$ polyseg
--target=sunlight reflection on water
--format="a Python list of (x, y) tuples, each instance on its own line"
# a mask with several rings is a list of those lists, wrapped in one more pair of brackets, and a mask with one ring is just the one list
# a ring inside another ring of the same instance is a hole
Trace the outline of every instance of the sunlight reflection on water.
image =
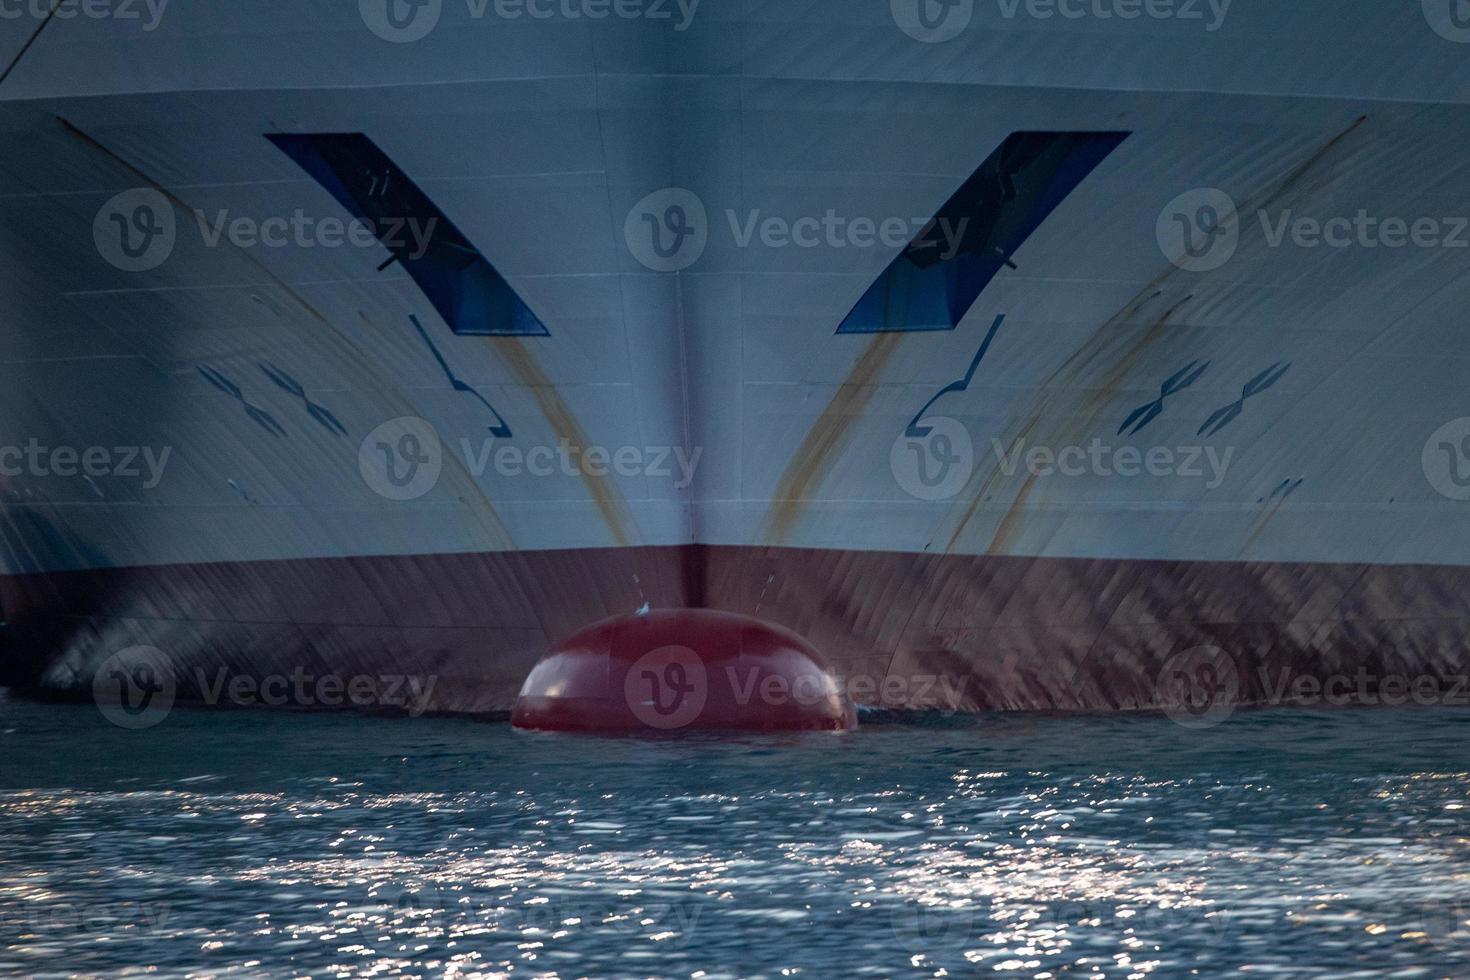
[(941, 727), (873, 726), (848, 736), (636, 740), (528, 735), (476, 721), (180, 711), (145, 733), (111, 729), (88, 707), (0, 703), (6, 762), (0, 770), (0, 973), (64, 976), (155, 968), (152, 975), (485, 976), (856, 976), (975, 974), (1136, 978), (1249, 970), (1283, 976), (1445, 975), (1470, 970), (1470, 855), (1465, 818), (1470, 802), (1470, 714), (1451, 711), (1247, 714), (1210, 733), (1187, 732), (1160, 718), (987, 718)]

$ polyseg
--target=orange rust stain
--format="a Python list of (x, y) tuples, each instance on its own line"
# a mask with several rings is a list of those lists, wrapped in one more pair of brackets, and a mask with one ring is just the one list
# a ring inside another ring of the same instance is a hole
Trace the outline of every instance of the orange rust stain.
[(781, 544), (787, 540), (801, 516), (805, 505), (819, 488), (836, 459), (849, 431), (863, 412), (876, 390), (877, 381), (882, 371), (903, 340), (903, 333), (883, 333), (875, 336), (805, 437), (792, 458), (778, 483), (764, 532), (768, 543)]
[[(985, 499), (1002, 473), (997, 463), (984, 479), (966, 507), (964, 512), (945, 546), (945, 553), (952, 551), (964, 530), (970, 525), (980, 505)], [(1009, 452), (1019, 441), (1028, 441), (1032, 432), (1040, 420), (1039, 415), (1028, 418), (1005, 449)]]
[[(580, 452), (592, 445), (554, 384), (537, 363), (530, 352), (519, 339), (512, 337), (490, 338), (499, 356), (516, 375), (522, 385), (530, 389), (544, 415), (558, 437)], [(579, 467), (582, 478), (616, 543), (621, 547), (631, 546), (633, 536), (629, 531), (633, 521), (626, 504), (616, 487), (606, 475), (600, 476), (589, 473), (585, 467)]]
[[(1019, 422), (1017, 434), (1006, 444), (1014, 446), (1016, 439), (1031, 437), (1046, 421), (1056, 428), (1046, 436), (1055, 444), (1069, 441), (1069, 432), (1089, 431), (1149, 348), (1165, 335), (1172, 318), (1195, 294), (1185, 295), (1135, 337), (1128, 327), (1143, 307), (1166, 292), (1182, 271), (1172, 266), (1166, 268), (1102, 325), (1042, 383), (1036, 402)], [(1295, 195), (1304, 197), (1327, 186), (1308, 183), (1307, 178), (1369, 118), (1365, 114), (1317, 148), (1312, 154), (1254, 194), (1238, 211), (1245, 213), (1279, 204)], [(979, 490), (968, 503), (944, 549), (951, 552), (972, 522), (982, 501), (998, 480), (997, 469), (982, 479)], [(1018, 510), (1023, 506), (1032, 488), (1028, 480), (1002, 519), (989, 549), (993, 551), (1009, 542), (1017, 532)], [(1237, 279), (1244, 264), (1263, 260), (1262, 249), (1243, 243), (1231, 267)], [(1275, 511), (1250, 538), (1254, 541)], [(1196, 284), (1210, 281), (1206, 278), (1190, 280)], [(1063, 400), (1074, 399), (1070, 407)]]
[[(1160, 279), (1147, 286), (1096, 332), (1043, 382), (1039, 399), (1006, 446), (1014, 446), (1021, 440), (1028, 441), (1046, 418), (1056, 418), (1057, 427), (1048, 440), (1056, 444), (1079, 438), (1067, 435), (1069, 430), (1089, 431), (1144, 352), (1165, 334), (1167, 325), (1179, 308), (1192, 297), (1186, 296), (1161, 314), (1114, 356), (1101, 379), (1087, 388), (1077, 411), (1055, 411), (1062, 395), (1076, 393), (1087, 369), (1116, 344), (1115, 332), (1143, 305), (1156, 294), (1154, 290)], [(1021, 514), (1034, 483), (1034, 476), (1027, 480), (1002, 519), (987, 550), (989, 554), (999, 553), (1017, 532)], [(996, 466), (983, 481), (978, 492), (973, 496), (945, 546), (946, 553), (952, 551), (962, 535), (971, 524), (980, 504), (1000, 475), (998, 460)]]
[(1090, 390), (1086, 404), (1089, 414), (1085, 420), (1089, 428), (1101, 412), (1111, 403), (1112, 399), (1133, 371), (1144, 352), (1165, 334), (1167, 327), (1177, 311), (1194, 296), (1188, 295), (1173, 305), (1152, 322), (1138, 338), (1122, 352), (1106, 371), (1099, 384)]
[[(1085, 414), (1069, 416), (1059, 421), (1065, 422), (1052, 437), (1052, 442), (1083, 441), (1074, 435), (1069, 435), (1068, 430), (1091, 431), (1095, 423), (1145, 351), (1164, 334), (1164, 329), (1177, 310), (1192, 297), (1187, 296), (1164, 312), (1117, 357), (1097, 386), (1088, 389), (1082, 408)], [(1032, 473), (1025, 481), (1002, 518), (986, 550), (987, 555), (1004, 554), (1019, 534), (1026, 505), (1037, 480)], [(951, 548), (975, 512), (984, 490), (994, 481), (998, 468), (990, 476), (967, 510), (964, 520), (952, 535), (946, 550)], [(1029, 418), (1018, 439), (1026, 439), (1042, 419), (1036, 414)], [(1048, 380), (1049, 386), (1057, 375)]]
[(1297, 184), (1341, 143), (1367, 121), (1367, 115), (1362, 115), (1344, 130), (1325, 143), (1311, 156), (1287, 173), (1258, 204), (1252, 202), (1244, 209), (1248, 211), (1267, 208), (1295, 189)]
[(1009, 548), (1014, 545), (1021, 529), (1021, 524), (1026, 504), (1037, 478), (1036, 474), (1030, 474), (1018, 492), (1007, 512), (1000, 522), (992, 539), (986, 550), (986, 555), (998, 555), (1007, 553)]

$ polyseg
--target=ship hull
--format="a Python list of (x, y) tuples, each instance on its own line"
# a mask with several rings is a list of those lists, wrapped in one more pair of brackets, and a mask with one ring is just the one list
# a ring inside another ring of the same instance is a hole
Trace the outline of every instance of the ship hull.
[(1463, 580), (1470, 565), (1470, 333), (1470, 219), (1461, 190), (1470, 147), (1470, 37), (1443, 3), (1147, 4), (1147, 14), (1112, 16), (1113, 4), (877, 3), (708, 0), (702, 5), (616, 4), (617, 15), (585, 17), (575, 2), (534, 17), (512, 3), (238, 3), (226, 10), (179, 4), (153, 23), (41, 14), (0, 20), (0, 593), (4, 683), (45, 692), (83, 692), (119, 652), (147, 648), (184, 698), (219, 701), (224, 680), (317, 674), (436, 679), (423, 711), (503, 712), (537, 656), (590, 622), (647, 608), (723, 608), (796, 630), (835, 665), (859, 705), (953, 710), (1133, 709), (1228, 686), (1243, 703), (1327, 700), (1312, 684), (1350, 676), (1343, 702), (1371, 703), (1385, 683), (1450, 694), (1467, 665)]

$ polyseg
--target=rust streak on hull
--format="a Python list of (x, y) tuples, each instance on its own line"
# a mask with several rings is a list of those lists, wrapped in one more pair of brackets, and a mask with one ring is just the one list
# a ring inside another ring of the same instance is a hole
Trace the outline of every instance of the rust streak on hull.
[(1020, 533), (1026, 505), (1037, 479), (1036, 474), (1030, 474), (1023, 484), (1006, 514), (1002, 519), (986, 551), (986, 555), (1005, 555), (1009, 548), (1015, 544)]
[[(1042, 383), (1032, 408), (1018, 419), (1008, 446), (1041, 432), (1041, 442), (1058, 445), (1071, 441), (1082, 442), (1150, 348), (1165, 336), (1180, 308), (1214, 283), (1226, 282), (1207, 275), (1183, 279), (1182, 270), (1172, 265), (1160, 273), (1096, 330)], [(1237, 211), (1243, 214), (1304, 199), (1331, 184), (1330, 173), (1317, 175), (1337, 149), (1368, 120), (1361, 116), (1254, 194)], [(981, 478), (978, 492), (968, 501), (943, 550), (953, 551), (972, 524), (981, 504), (999, 481), (998, 468)], [(999, 553), (1018, 533), (1018, 508), (1024, 508), (1033, 487), (1029, 479), (1018, 491), (996, 529), (986, 553)], [(1231, 268), (1234, 279), (1250, 279), (1240, 274), (1240, 268), (1270, 260), (1263, 242), (1243, 242)], [(1136, 318), (1143, 307), (1160, 296), (1173, 292), (1176, 297), (1188, 288), (1190, 294), (1174, 299), (1166, 312), (1143, 327)]]
[(882, 371), (903, 340), (903, 333), (881, 333), (873, 338), (793, 455), (776, 488), (764, 532), (765, 539), (772, 544), (782, 544), (788, 539), (811, 496), (817, 491), (836, 459), (848, 433), (871, 399)]
[[(530, 389), (546, 419), (558, 437), (580, 453), (592, 445), (580, 425), (554, 384), (535, 360), (531, 353), (517, 337), (491, 338), (492, 344), (502, 361), (514, 372), (521, 384)], [(608, 476), (591, 474), (585, 466), (578, 468), (585, 484), (616, 544), (621, 547), (631, 546), (634, 538), (632, 517), (620, 492)]]
[[(1120, 340), (1117, 333), (1156, 291), (1163, 277), (1150, 283), (1043, 382), (1038, 400), (1007, 445), (1015, 445), (1018, 440), (1028, 441), (1047, 419), (1058, 419), (1057, 428), (1045, 440), (1057, 445), (1068, 440), (1067, 429), (1090, 429), (1146, 350), (1164, 335), (1173, 316), (1191, 296), (1184, 297), (1148, 324), (1144, 330), (1130, 339), (1126, 332)], [(1034, 486), (1035, 476), (1026, 480), (998, 524), (986, 554), (1000, 554), (1017, 533), (1020, 516)], [(951, 552), (972, 523), (982, 501), (1001, 475), (998, 462), (970, 501), (947, 543), (944, 552)], [(1083, 387), (1083, 382), (1093, 365), (1101, 360), (1109, 366), (1097, 383)], [(1080, 389), (1086, 390), (1076, 411), (1061, 411), (1061, 397), (1074, 394)], [(1114, 355), (1111, 350), (1120, 342), (1124, 348)]]

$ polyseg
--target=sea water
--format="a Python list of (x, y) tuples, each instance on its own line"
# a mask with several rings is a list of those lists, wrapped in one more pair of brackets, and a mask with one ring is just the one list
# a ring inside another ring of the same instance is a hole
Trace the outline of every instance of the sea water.
[(501, 721), (182, 709), (148, 730), (120, 730), (89, 705), (0, 701), (0, 975), (697, 977), (983, 976), (1128, 978), (1220, 975), (1441, 977), (1470, 975), (1470, 713), (1440, 710), (1239, 713), (1213, 729), (1186, 729), (1158, 716), (927, 718), (867, 725), (852, 735), (619, 738), (518, 733)]

